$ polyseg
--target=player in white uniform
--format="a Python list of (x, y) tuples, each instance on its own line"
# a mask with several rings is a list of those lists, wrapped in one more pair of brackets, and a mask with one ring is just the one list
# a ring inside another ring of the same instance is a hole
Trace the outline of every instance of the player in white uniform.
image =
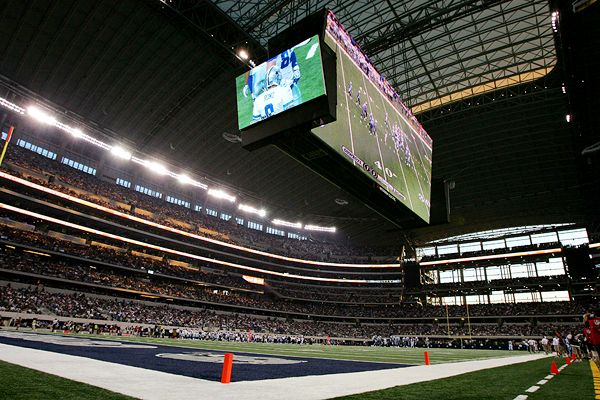
[(297, 104), (301, 103), (301, 94), (297, 84), (301, 77), (299, 65), (298, 65), (295, 51), (292, 48), (283, 52), (274, 58), (276, 65), (279, 69), (281, 78), (280, 85), (290, 87), (292, 91), (295, 103)]
[(288, 86), (281, 85), (281, 77), (280, 72), (277, 66), (272, 66), (267, 73), (267, 90), (261, 93), (254, 99), (253, 116), (253, 121), (258, 121), (266, 118), (270, 116), (281, 112), (287, 109), (293, 105), (295, 101), (291, 88)]
[(243, 88), (242, 92), (245, 98), (250, 94), (253, 100), (264, 91), (266, 86), (267, 68), (267, 62), (252, 69), (249, 74), (247, 82)]

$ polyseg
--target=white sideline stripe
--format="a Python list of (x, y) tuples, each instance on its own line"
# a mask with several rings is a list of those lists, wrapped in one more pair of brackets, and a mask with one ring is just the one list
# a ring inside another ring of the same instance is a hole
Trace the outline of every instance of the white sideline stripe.
[(526, 400), (528, 397), (528, 395), (519, 395), (512, 400)]
[(307, 60), (313, 57), (319, 45), (319, 43), (314, 43), (311, 47), (307, 53), (306, 57), (304, 58)]
[(214, 398), (228, 400), (238, 400), (242, 398), (258, 398), (266, 400), (317, 400), (377, 390), (397, 386), (449, 377), (475, 371), (541, 359), (544, 355), (528, 355), (503, 358), (391, 369), (385, 370), (286, 378), (255, 381), (235, 382), (235, 366), (232, 377), (234, 382), (228, 385), (215, 382), (86, 358), (39, 350), (0, 344), (0, 360), (30, 368), (128, 395), (134, 397), (152, 400), (177, 399), (190, 399), (190, 393), (202, 393), (203, 398)]
[(532, 386), (526, 390), (526, 392), (533, 393), (537, 391), (537, 390), (541, 387), (533, 385), (535, 386)]
[(547, 383), (549, 381), (545, 379), (540, 380), (538, 383), (537, 381), (537, 385), (543, 385)]
[(553, 375), (548, 375), (543, 379), (549, 380), (553, 378), (555, 376)]

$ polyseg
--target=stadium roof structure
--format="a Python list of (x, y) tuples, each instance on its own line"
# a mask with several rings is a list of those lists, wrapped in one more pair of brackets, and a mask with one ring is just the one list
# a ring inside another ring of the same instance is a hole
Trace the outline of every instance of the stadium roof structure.
[[(278, 217), (336, 226), (353, 240), (368, 243), (395, 243), (406, 234), (363, 205), (275, 148), (268, 147), (249, 153), (233, 140), (237, 135), (234, 77), (247, 69), (249, 61), (241, 59), (236, 52), (243, 47), (256, 63), (266, 58), (265, 42), (273, 35), (321, 7), (330, 7), (418, 116), (434, 140), (433, 177), (456, 182), (451, 194), (452, 223), (408, 233), (411, 238), (422, 241), (486, 229), (533, 224), (583, 222), (586, 216), (571, 126), (564, 120), (569, 108), (564, 94), (559, 36), (553, 29), (552, 10), (548, 1), (441, 0), (389, 1), (313, 1), (101, 0), (90, 2), (71, 0), (26, 2), (10, 0), (0, 4), (0, 96), (10, 99), (26, 99), (51, 105), (64, 116), (86, 124), (109, 139), (158, 158), (209, 181), (222, 183), (237, 193), (254, 199)], [(598, 4), (589, 7), (597, 14)]]
[(308, 15), (326, 7), (332, 9), (381, 72), (394, 86), (403, 100), (417, 112), (460, 98), (544, 76), (557, 64), (549, 5), (548, 0), (516, 1), (490, 0), (422, 0), (400, 1), (383, 0), (363, 1), (300, 1), (278, 0), (272, 1), (248, 0), (244, 1), (217, 0), (213, 1), (246, 31), (265, 46), (269, 38)]

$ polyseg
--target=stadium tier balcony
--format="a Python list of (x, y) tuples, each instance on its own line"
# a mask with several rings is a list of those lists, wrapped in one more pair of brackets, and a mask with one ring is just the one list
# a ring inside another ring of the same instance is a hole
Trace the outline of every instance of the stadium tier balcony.
[[(104, 298), (80, 293), (52, 291), (38, 287), (32, 288), (18, 288), (0, 285), (0, 318), (11, 318), (21, 326), (35, 318), (47, 326), (49, 322), (59, 317), (62, 324), (74, 329), (74, 325), (78, 323), (80, 329), (103, 329), (98, 327), (104, 325), (106, 330), (147, 333), (177, 326), (177, 337), (193, 337), (211, 340), (238, 340), (246, 341), (248, 337), (247, 332), (251, 331), (258, 341), (268, 341), (267, 335), (289, 335), (307, 337), (318, 337), (357, 338), (376, 341), (383, 337), (397, 337), (405, 335), (438, 338), (453, 336), (499, 338), (509, 337), (554, 336), (556, 332), (577, 333), (582, 329), (581, 323), (504, 324), (500, 323), (482, 324), (454, 323), (449, 325), (441, 323), (375, 324), (364, 324), (297, 320), (255, 317), (241, 314), (221, 314), (203, 309), (196, 309), (167, 305), (148, 304), (143, 302)], [(129, 323), (124, 325), (114, 322)]]
[(376, 249), (352, 247), (318, 241), (314, 242), (305, 240), (285, 239), (239, 226), (233, 219), (226, 221), (197, 212), (183, 206), (167, 203), (163, 200), (152, 197), (84, 173), (17, 146), (12, 146), (7, 154), (8, 172), (49, 188), (119, 211), (130, 213), (167, 226), (195, 233), (200, 232), (204, 235), (226, 242), (244, 245), (271, 252), (285, 250), (284, 255), (291, 256), (302, 259), (322, 261), (367, 263), (371, 260), (394, 260), (393, 252), (388, 249)]

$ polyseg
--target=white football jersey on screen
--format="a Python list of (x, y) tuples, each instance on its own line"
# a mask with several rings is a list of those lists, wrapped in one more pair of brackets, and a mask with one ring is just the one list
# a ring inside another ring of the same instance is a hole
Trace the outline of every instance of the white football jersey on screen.
[(294, 101), (291, 89), (287, 86), (274, 86), (261, 94), (254, 100), (253, 115), (253, 120), (256, 121), (264, 119), (272, 115), (282, 112), (292, 105)]

